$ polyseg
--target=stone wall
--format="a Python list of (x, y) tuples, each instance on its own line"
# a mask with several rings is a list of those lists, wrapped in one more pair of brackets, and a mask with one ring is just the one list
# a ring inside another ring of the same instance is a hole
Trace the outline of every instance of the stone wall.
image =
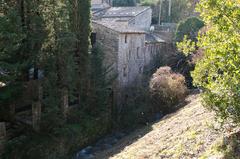
[(118, 65), (118, 74), (119, 72), (118, 79), (120, 88), (134, 85), (138, 83), (135, 79), (141, 79), (139, 78), (142, 74), (144, 65), (144, 50), (145, 34), (143, 33), (134, 33), (136, 34), (130, 33), (126, 33), (124, 34), (120, 34), (119, 41)]
[(158, 62), (160, 61), (158, 60), (163, 60), (162, 58), (164, 53), (165, 53), (164, 49), (165, 43), (155, 42), (151, 43), (145, 43), (145, 49), (144, 53), (145, 59), (145, 67), (147, 70), (151, 69), (155, 67), (155, 63)]
[(125, 100), (125, 98), (129, 97), (130, 91), (123, 91), (129, 88), (137, 87), (141, 84), (144, 70), (148, 69), (150, 70), (156, 68), (156, 64), (160, 64), (159, 60), (165, 60), (166, 49), (165, 42), (155, 42), (157, 41), (150, 42), (146, 42), (146, 34), (143, 32), (119, 32), (112, 29), (96, 22), (93, 22), (93, 30), (96, 34), (96, 43), (100, 47), (104, 54), (104, 62), (105, 66), (112, 66), (112, 70), (111, 73), (117, 75), (117, 79), (113, 83), (114, 100), (118, 107), (122, 107)]
[(130, 26), (141, 29), (145, 30), (149, 30), (152, 22), (152, 12), (151, 8), (149, 8), (143, 12), (135, 17), (129, 21), (129, 26)]
[(96, 33), (96, 44), (100, 47), (104, 54), (104, 63), (106, 67), (111, 66), (113, 70), (110, 72), (116, 73), (117, 69), (118, 57), (119, 34), (115, 31), (108, 28), (100, 24), (94, 23), (93, 24), (93, 32)]

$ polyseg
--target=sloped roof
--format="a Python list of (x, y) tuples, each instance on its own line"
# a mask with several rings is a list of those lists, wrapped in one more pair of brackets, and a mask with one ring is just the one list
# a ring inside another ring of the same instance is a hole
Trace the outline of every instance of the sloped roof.
[(165, 41), (156, 35), (157, 34), (151, 33), (147, 33), (146, 35), (145, 42), (148, 43), (161, 43), (165, 42)]
[(138, 6), (136, 7), (113, 7), (109, 8), (106, 12), (102, 17), (103, 18), (107, 18), (122, 17), (134, 17), (149, 9), (150, 9), (150, 7), (144, 6)]
[(130, 27), (127, 25), (122, 24), (124, 23), (113, 21), (115, 22), (105, 21), (93, 21), (93, 23), (98, 24), (110, 29), (120, 33), (132, 33), (145, 34), (145, 31), (138, 29), (139, 28)]

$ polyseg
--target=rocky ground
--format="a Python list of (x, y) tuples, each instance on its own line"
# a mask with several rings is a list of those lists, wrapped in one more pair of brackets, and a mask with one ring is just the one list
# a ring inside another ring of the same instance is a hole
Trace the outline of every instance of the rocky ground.
[(114, 159), (188, 159), (202, 159), (206, 158), (215, 159), (220, 159), (224, 158), (229, 159), (240, 159), (240, 128), (235, 126), (234, 128), (232, 124), (226, 124), (221, 128), (221, 124), (216, 121), (214, 113), (204, 108), (201, 104), (199, 95), (191, 95), (185, 100), (189, 103), (185, 107), (174, 113), (166, 116), (158, 122), (149, 125), (130, 134), (118, 133), (118, 135), (113, 135), (105, 139), (106, 141), (98, 145), (91, 146), (83, 150), (78, 153), (78, 158), (85, 158), (105, 159), (109, 158)]

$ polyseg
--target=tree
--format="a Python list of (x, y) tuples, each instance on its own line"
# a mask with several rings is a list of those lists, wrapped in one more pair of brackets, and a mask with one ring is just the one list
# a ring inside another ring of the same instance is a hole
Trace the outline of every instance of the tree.
[(204, 22), (203, 21), (196, 17), (191, 17), (189, 18), (188, 18), (182, 21), (178, 24), (175, 36), (175, 40), (178, 42), (182, 41), (184, 38), (184, 36), (187, 36), (187, 38), (191, 39), (191, 40), (196, 42), (197, 40), (198, 31), (204, 26)]
[[(0, 29), (0, 64), (1, 74), (0, 81), (6, 84), (6, 86), (2, 91), (0, 97), (0, 101), (6, 106), (10, 105), (15, 104), (17, 100), (24, 94), (23, 91), (26, 90), (27, 84), (29, 80), (29, 68), (37, 68), (39, 63), (38, 58), (41, 52), (42, 43), (45, 38), (45, 34), (44, 25), (38, 9), (40, 3), (37, 1), (22, 0), (16, 1), (6, 1), (4, 0), (1, 7), (2, 7), (0, 21), (1, 24)], [(36, 71), (33, 72), (36, 74)]]
[(118, 6), (135, 6), (136, 4), (136, 0), (113, 0), (113, 6), (117, 7)]
[[(171, 16), (169, 16), (169, 0), (162, 0), (161, 15), (161, 22), (170, 22), (177, 23), (182, 20), (186, 19), (188, 17), (192, 16), (196, 16), (196, 14), (194, 10), (198, 0), (172, 0), (171, 3)], [(141, 5), (145, 5), (150, 6), (153, 10), (153, 19), (155, 23), (157, 23), (159, 18), (159, 10), (160, 0), (140, 0)]]
[(91, 28), (90, 21), (91, 17), (90, 10), (91, 5), (90, 0), (75, 0), (71, 2), (70, 1), (72, 10), (70, 18), (71, 20), (71, 29), (74, 34), (75, 34), (76, 38), (76, 44), (75, 49), (76, 47), (75, 54), (75, 61), (77, 66), (78, 78), (77, 87), (79, 105), (82, 102), (86, 102), (88, 92), (89, 74), (88, 69), (89, 71), (89, 56), (90, 40)]
[(201, 0), (197, 10), (201, 12), (201, 16), (205, 22), (207, 26), (207, 31), (198, 37), (197, 47), (201, 48), (204, 52), (203, 58), (198, 61), (195, 69), (192, 73), (194, 80), (194, 84), (204, 90), (203, 96), (204, 104), (208, 107), (216, 111), (219, 116), (223, 119), (230, 117), (236, 122), (239, 123), (240, 121), (240, 74), (239, 70), (240, 62), (240, 18), (239, 20), (240, 14), (240, 2), (236, 0), (211, 0), (207, 1)]

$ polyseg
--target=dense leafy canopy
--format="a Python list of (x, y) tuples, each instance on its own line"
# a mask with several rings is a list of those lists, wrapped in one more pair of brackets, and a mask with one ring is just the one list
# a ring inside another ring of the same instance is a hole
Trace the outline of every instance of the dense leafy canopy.
[(201, 0), (198, 9), (201, 12), (201, 16), (208, 26), (207, 30), (204, 34), (199, 36), (197, 45), (204, 50), (204, 57), (197, 63), (195, 71), (192, 73), (194, 80), (194, 84), (204, 89), (204, 93), (203, 98), (206, 105), (215, 110), (224, 119), (230, 117), (236, 121), (236, 122), (240, 122), (240, 52), (240, 1), (236, 0), (207, 0), (209, 1)]
[(188, 36), (186, 37), (190, 39), (193, 41), (197, 41), (197, 38), (196, 40), (198, 33), (198, 31), (204, 26), (204, 22), (198, 18), (196, 17), (190, 17), (185, 20), (180, 22), (178, 25), (176, 32), (175, 39), (177, 42), (182, 41), (184, 38), (184, 36)]

